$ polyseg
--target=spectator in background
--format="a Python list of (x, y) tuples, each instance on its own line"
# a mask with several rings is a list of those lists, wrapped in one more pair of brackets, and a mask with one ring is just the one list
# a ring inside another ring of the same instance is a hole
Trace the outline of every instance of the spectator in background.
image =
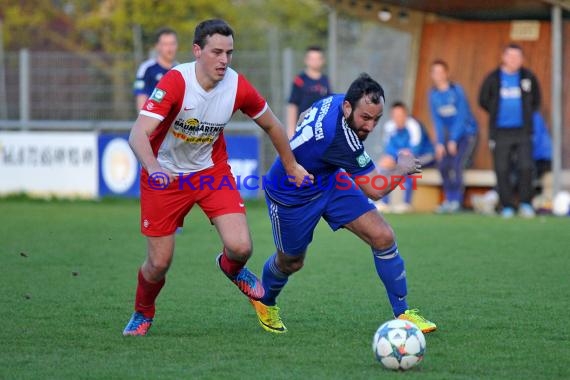
[(529, 70), (523, 67), (524, 58), (522, 48), (515, 44), (510, 44), (503, 50), (501, 66), (487, 76), (481, 87), (479, 97), (479, 105), (489, 113), (489, 147), (493, 153), (500, 203), (502, 208), (501, 215), (506, 218), (514, 217), (515, 210), (515, 204), (511, 179), (511, 162), (516, 160), (519, 203), (519, 215), (526, 218), (534, 217), (535, 213), (530, 203), (533, 193), (532, 181), (533, 163), (532, 137), (533, 131), (533, 114), (540, 109), (541, 98), (539, 84), (534, 74)]
[(442, 60), (436, 60), (431, 64), (430, 73), (433, 85), (429, 92), (430, 109), (436, 134), (436, 140), (435, 157), (441, 174), (445, 199), (435, 212), (440, 213), (454, 213), (460, 211), (464, 196), (463, 171), (472, 154), (477, 138), (477, 124), (471, 112), (467, 98), (463, 89), (460, 85), (449, 81), (449, 68), (446, 62)]
[[(391, 119), (384, 126), (384, 143), (385, 141), (384, 154), (378, 164), (381, 172), (391, 172), (396, 168), (398, 154), (401, 152), (411, 153), (418, 158), (423, 168), (433, 163), (434, 159), (434, 148), (423, 125), (417, 120), (410, 115), (407, 107), (403, 102), (397, 101), (392, 104), (391, 109)], [(412, 211), (412, 195), (413, 189), (411, 178), (408, 177), (404, 183), (405, 192), (404, 195), (404, 203), (392, 205), (390, 205), (388, 194), (376, 203), (376, 207), (383, 212), (406, 213)]]
[(155, 35), (155, 48), (156, 56), (143, 62), (139, 67), (137, 71), (136, 78), (133, 91), (136, 98), (136, 102), (137, 112), (141, 109), (152, 93), (155, 87), (165, 73), (176, 65), (175, 59), (178, 45), (176, 32), (172, 29), (168, 28), (160, 28)]
[(331, 90), (328, 78), (322, 71), (325, 61), (324, 55), (322, 49), (318, 46), (310, 46), (306, 49), (304, 61), (305, 67), (304, 71), (295, 77), (287, 107), (287, 133), (290, 138), (294, 135), (297, 122), (300, 114), (312, 106), (313, 103), (331, 94)]
[[(547, 208), (551, 200), (549, 195), (542, 194), (543, 190), (541, 180), (544, 174), (551, 170), (552, 148), (552, 144), (548, 129), (544, 119), (540, 112), (536, 111), (533, 116), (533, 137), (532, 137), (534, 169), (533, 178), (533, 184), (535, 195), (532, 201), (533, 208), (537, 210)], [(494, 188), (483, 195), (473, 195), (471, 199), (474, 211), (477, 213), (489, 215), (495, 214), (495, 209), (499, 202), (498, 194)]]

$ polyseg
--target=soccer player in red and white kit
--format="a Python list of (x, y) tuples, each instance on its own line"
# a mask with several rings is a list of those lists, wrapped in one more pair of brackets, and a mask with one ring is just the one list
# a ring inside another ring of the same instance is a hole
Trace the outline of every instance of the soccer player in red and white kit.
[(299, 187), (307, 177), (313, 179), (296, 161), (291, 150), (283, 127), (265, 101), (243, 75), (237, 73), (229, 67), (233, 51), (233, 30), (224, 20), (214, 19), (203, 21), (196, 27), (193, 44), (194, 62), (178, 65), (165, 74), (143, 107), (130, 133), (129, 142), (142, 166), (141, 179), (141, 231), (147, 238), (148, 248), (147, 257), (139, 271), (135, 302), (135, 310), (122, 335), (146, 336), (155, 316), (155, 301), (165, 282), (165, 276), (173, 258), (176, 229), (182, 225), (185, 216), (196, 203), (201, 208), (216, 228), (224, 248), (217, 258), (218, 267), (248, 298), (259, 299), (265, 294), (260, 280), (244, 266), (252, 253), (252, 244), (243, 203), (230, 170), (223, 132), (233, 113), (240, 110), (253, 119), (268, 135), (285, 165), (289, 179)]

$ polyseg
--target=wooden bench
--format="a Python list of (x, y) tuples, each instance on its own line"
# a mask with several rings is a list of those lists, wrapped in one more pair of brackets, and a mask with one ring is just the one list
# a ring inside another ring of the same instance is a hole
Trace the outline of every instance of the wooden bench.
[[(442, 186), (442, 180), (438, 169), (429, 168), (424, 170), (422, 174), (422, 178), (417, 180), (417, 189), (415, 190), (412, 203), (415, 210), (419, 212), (432, 212), (443, 201)], [(463, 207), (471, 208), (471, 196), (475, 194), (482, 194), (496, 186), (496, 177), (494, 171), (490, 170), (469, 169), (464, 172), (465, 193)], [(552, 200), (552, 190), (553, 177), (552, 172), (546, 172), (540, 180), (542, 187), (542, 201), (546, 204), (550, 204)], [(563, 170), (561, 176), (560, 182), (563, 190), (570, 191), (570, 170)]]
[[(443, 200), (442, 183), (441, 175), (437, 169), (433, 168), (427, 168), (421, 174), (421, 178), (416, 180), (416, 188), (413, 195), (412, 202), (412, 206), (416, 212), (433, 212)], [(464, 178), (465, 190), (463, 207), (467, 208), (471, 208), (471, 196), (477, 194), (483, 194), (496, 186), (496, 177), (493, 170), (469, 169), (464, 171)], [(551, 172), (547, 172), (540, 180), (542, 187), (542, 202), (549, 205), (552, 201), (552, 190), (553, 176)], [(562, 190), (570, 191), (570, 170), (567, 169), (562, 171), (561, 180), (560, 178)], [(397, 204), (403, 202), (403, 191), (398, 189), (390, 195), (392, 204)]]
[[(443, 200), (442, 187), (442, 180), (438, 169), (430, 168), (424, 170), (421, 174), (422, 178), (417, 180), (417, 188), (414, 192), (412, 203), (415, 211), (420, 212), (433, 212)], [(494, 171), (490, 170), (470, 169), (464, 171), (464, 180), (465, 188), (464, 206), (470, 207), (470, 199), (472, 194), (483, 193), (496, 186), (496, 179)]]

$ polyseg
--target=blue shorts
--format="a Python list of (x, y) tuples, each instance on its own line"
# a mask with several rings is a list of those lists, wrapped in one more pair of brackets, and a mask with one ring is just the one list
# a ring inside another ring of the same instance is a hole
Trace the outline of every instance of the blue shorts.
[(266, 192), (265, 196), (273, 231), (274, 242), (277, 249), (291, 255), (298, 255), (304, 253), (313, 238), (313, 232), (321, 217), (325, 219), (333, 231), (335, 231), (371, 210), (377, 210), (372, 201), (367, 198), (361, 190), (352, 186), (348, 189), (333, 187), (323, 192), (321, 196), (307, 203), (297, 206), (286, 206), (271, 199)]

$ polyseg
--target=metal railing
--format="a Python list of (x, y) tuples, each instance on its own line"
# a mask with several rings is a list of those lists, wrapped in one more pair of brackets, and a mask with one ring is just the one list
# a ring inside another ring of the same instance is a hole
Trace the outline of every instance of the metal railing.
[[(132, 89), (137, 64), (133, 53), (118, 54), (22, 51), (5, 51), (0, 62), (0, 94), (0, 129), (23, 129), (128, 130), (137, 115)], [(374, 36), (361, 42), (361, 27), (355, 22), (345, 20), (339, 23), (339, 33), (343, 49), (335, 65), (336, 77), (332, 85), (334, 92), (343, 92), (360, 72), (367, 72), (380, 81), (391, 99), (401, 98), (404, 92), (404, 82), (409, 52), (410, 38), (406, 34), (372, 25), (367, 28), (367, 35)], [(252, 51), (236, 51), (233, 57), (232, 67), (245, 75), (267, 100), (275, 114), (284, 122), (285, 108), (294, 75), (302, 70), (304, 51), (281, 48), (271, 42), (269, 49)], [(366, 141), (367, 151), (374, 157), (378, 157), (382, 148), (380, 127)], [(271, 161), (274, 150), (265, 138), (267, 161)], [(180, 52), (178, 58), (179, 63), (191, 60), (191, 54)], [(239, 111), (232, 121), (243, 122), (247, 120)], [(268, 34), (268, 40), (279, 40), (274, 31)], [(383, 117), (382, 124), (388, 119)]]

